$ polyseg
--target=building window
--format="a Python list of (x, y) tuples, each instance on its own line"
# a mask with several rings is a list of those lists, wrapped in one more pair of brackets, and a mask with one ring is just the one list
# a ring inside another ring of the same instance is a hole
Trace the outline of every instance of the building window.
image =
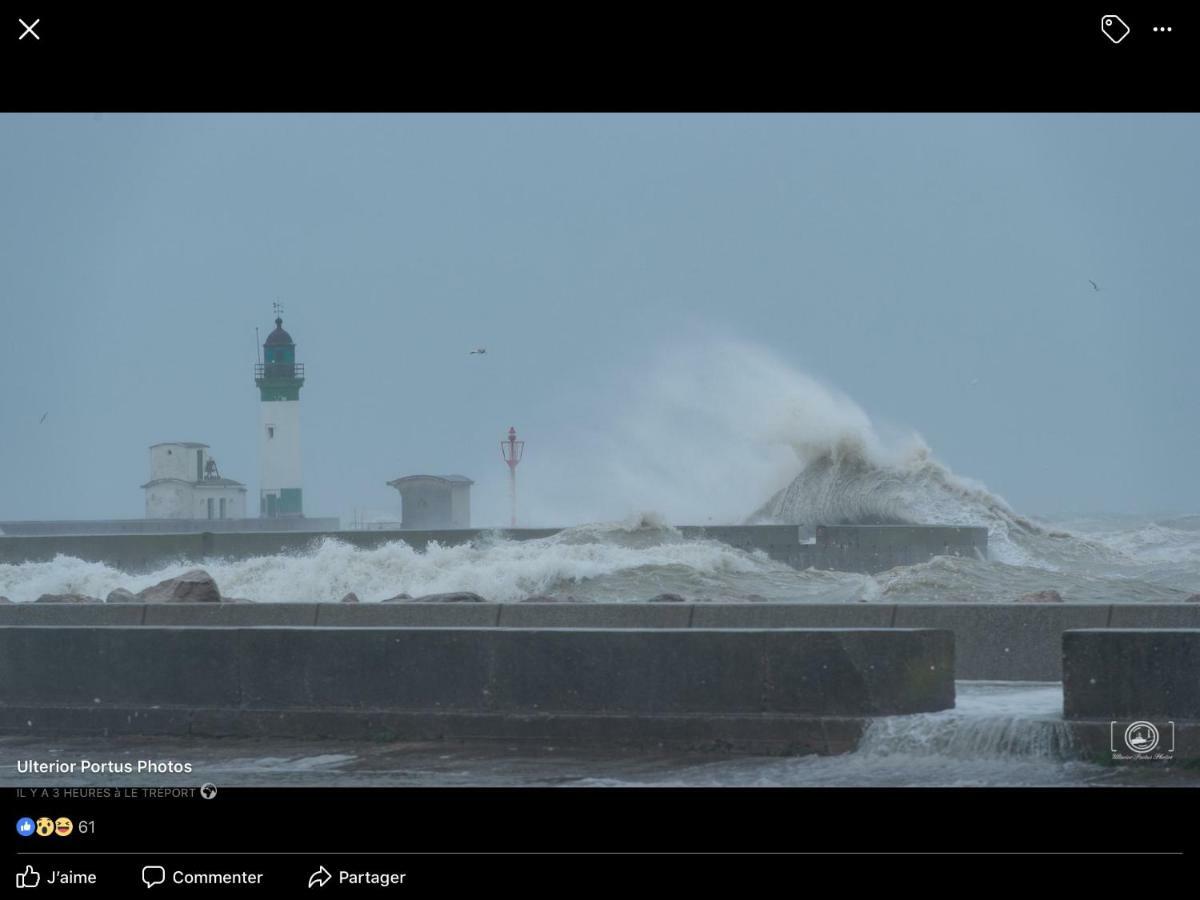
[(207, 516), (210, 520), (214, 518), (214, 501), (212, 497), (207, 500)]
[(219, 519), (226, 519), (226, 498), (220, 498), (219, 503)]

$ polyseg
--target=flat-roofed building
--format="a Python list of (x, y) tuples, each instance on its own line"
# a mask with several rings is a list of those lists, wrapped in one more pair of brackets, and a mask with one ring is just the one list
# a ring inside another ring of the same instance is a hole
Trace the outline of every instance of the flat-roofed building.
[(475, 482), (461, 475), (412, 475), (389, 481), (388, 485), (397, 489), (402, 497), (401, 529), (414, 529), (470, 528), (470, 486)]

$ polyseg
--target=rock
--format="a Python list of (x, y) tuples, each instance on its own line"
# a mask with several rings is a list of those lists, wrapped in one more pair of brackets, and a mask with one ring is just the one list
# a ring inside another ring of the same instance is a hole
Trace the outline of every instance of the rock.
[(356, 593), (350, 592), (343, 596), (339, 602), (344, 603), (360, 603), (359, 599)]
[(767, 598), (761, 595), (755, 594), (750, 594), (745, 597), (745, 601), (752, 602), (767, 602)]
[(563, 598), (553, 595), (535, 594), (518, 601), (521, 603), (575, 603), (582, 602), (571, 596)]
[(651, 598), (648, 602), (686, 602), (684, 597), (671, 593), (662, 593)]
[(386, 599), (380, 602), (404, 602), (414, 600), (408, 593), (402, 593)]
[(38, 597), (35, 602), (40, 603), (101, 603), (100, 598), (79, 594), (69, 593), (67, 594), (44, 594)]
[(1200, 602), (1200, 593), (1196, 593), (1189, 596), (1182, 602)]
[(202, 569), (193, 569), (177, 577), (165, 580), (138, 593), (138, 599), (147, 602), (200, 603), (221, 601), (219, 589), (214, 579)]
[(10, 599), (4, 596), (0, 596), (0, 604), (8, 604), (13, 602)]
[(128, 590), (121, 588), (117, 588), (110, 592), (105, 599), (105, 603), (134, 603), (141, 602), (137, 596)]
[(1063, 602), (1063, 598), (1059, 592), (1055, 590), (1044, 590), (1023, 595), (1015, 602), (1032, 603), (1059, 603)]
[(416, 598), (410, 602), (435, 603), (446, 603), (469, 602), (475, 603), (484, 602), (488, 602), (484, 597), (472, 592), (452, 592), (427, 595)]

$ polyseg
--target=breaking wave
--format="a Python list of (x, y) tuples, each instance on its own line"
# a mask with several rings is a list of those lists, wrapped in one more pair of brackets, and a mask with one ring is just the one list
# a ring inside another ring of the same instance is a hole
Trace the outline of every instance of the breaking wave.
[(773, 521), (801, 525), (834, 524), (926, 524), (984, 526), (989, 530), (989, 549), (993, 558), (1016, 565), (1030, 562), (1033, 539), (1041, 537), (1062, 538), (1068, 535), (1055, 533), (1014, 512), (1005, 501), (988, 491), (985, 486), (953, 474), (922, 442), (909, 446), (902, 457), (889, 459), (876, 452), (858, 435), (840, 437), (834, 444), (816, 449), (810, 445), (797, 447), (797, 453), (805, 462), (801, 472), (752, 516), (750, 521)]
[[(795, 588), (798, 572), (760, 552), (748, 552), (711, 540), (684, 539), (674, 528), (626, 523), (573, 527), (550, 537), (530, 540), (487, 538), (458, 546), (432, 543), (420, 550), (400, 541), (365, 550), (331, 538), (317, 541), (304, 552), (239, 559), (182, 560), (148, 573), (130, 575), (112, 567), (61, 555), (49, 562), (0, 565), (0, 594), (18, 602), (34, 600), (43, 593), (79, 593), (102, 598), (119, 586), (135, 592), (200, 563), (216, 580), (223, 595), (261, 602), (292, 601), (336, 601), (352, 590), (364, 601), (377, 601), (403, 593), (415, 596), (469, 590), (493, 601), (514, 602), (539, 593), (597, 601), (645, 600), (660, 593), (679, 593), (691, 598), (747, 599), (754, 593), (772, 600), (809, 593)], [(809, 578), (812, 593), (836, 578)], [(866, 576), (848, 576), (856, 582)]]

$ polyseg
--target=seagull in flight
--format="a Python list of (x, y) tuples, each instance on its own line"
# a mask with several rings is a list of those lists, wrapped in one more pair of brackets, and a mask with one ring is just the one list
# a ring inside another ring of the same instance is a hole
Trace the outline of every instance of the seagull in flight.
[(1093, 280), (1089, 279), (1089, 282), (1097, 293), (1101, 290), (1100, 289), (1097, 284)]
[(49, 412), (45, 412), (39, 421), (39, 424), (43, 423), (45, 420)]
[(468, 355), (485, 355), (487, 352), (486, 348), (477, 348), (471, 351), (470, 351)]

